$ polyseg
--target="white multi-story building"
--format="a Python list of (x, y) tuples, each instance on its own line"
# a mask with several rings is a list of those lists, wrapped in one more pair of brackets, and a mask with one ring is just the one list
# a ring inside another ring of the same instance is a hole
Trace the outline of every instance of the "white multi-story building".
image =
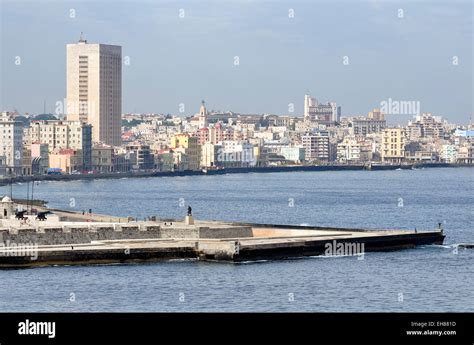
[(87, 124), (77, 121), (45, 120), (41, 120), (37, 121), (31, 121), (29, 129), (30, 141), (49, 145), (50, 150), (58, 148), (68, 149), (69, 148), (76, 150), (83, 150), (85, 145), (90, 145), (91, 126)]
[(219, 165), (217, 163), (218, 159), (218, 155), (220, 151), (221, 147), (220, 145), (209, 143), (211, 142), (207, 142), (201, 145), (201, 166), (204, 167), (214, 167)]
[(342, 163), (349, 162), (355, 162), (360, 161), (361, 157), (361, 145), (353, 138), (345, 138), (342, 142), (337, 145), (337, 160)]
[(21, 122), (15, 121), (9, 112), (2, 112), (0, 118), (0, 156), (3, 156), (2, 162), (4, 162), (4, 166), (1, 170), (8, 174), (9, 173), (22, 173), (23, 144), (23, 127)]
[(254, 145), (248, 142), (240, 141), (232, 141), (223, 141), (219, 143), (219, 148), (217, 152), (217, 160), (216, 165), (228, 167), (246, 167), (255, 166), (256, 162), (254, 151)]
[(302, 143), (305, 150), (305, 161), (312, 161), (316, 160), (321, 161), (329, 161), (329, 136), (328, 132), (318, 132), (320, 133), (306, 135), (302, 136)]
[(28, 133), (30, 141), (33, 143), (47, 144), (50, 152), (59, 149), (66, 149), (81, 150), (83, 159), (83, 170), (89, 170), (92, 163), (92, 129), (91, 125), (79, 121), (43, 120), (31, 122)]
[(281, 147), (280, 152), (280, 153), (286, 160), (298, 163), (302, 162), (305, 158), (305, 149), (302, 147), (297, 147), (285, 146), (287, 147)]
[(382, 120), (372, 117), (353, 117), (349, 119), (349, 123), (351, 124), (352, 132), (354, 136), (364, 137), (372, 133), (379, 133), (385, 129), (386, 125), (386, 122), (383, 118)]
[(441, 152), (441, 157), (440, 157), (443, 162), (450, 163), (456, 163), (458, 152), (456, 145), (446, 144), (441, 146)]
[(117, 146), (121, 144), (122, 79), (122, 67), (121, 46), (100, 44), (90, 44), (81, 37), (77, 44), (67, 44), (67, 112), (68, 120), (82, 121), (93, 125), (92, 138), (94, 142), (101, 142), (105, 144)]
[(414, 121), (409, 121), (407, 128), (407, 133), (408, 139), (412, 141), (416, 141), (422, 138), (428, 138), (439, 139), (443, 137), (445, 132), (444, 125), (441, 116), (434, 116), (430, 113), (423, 113), (422, 115), (416, 116)]

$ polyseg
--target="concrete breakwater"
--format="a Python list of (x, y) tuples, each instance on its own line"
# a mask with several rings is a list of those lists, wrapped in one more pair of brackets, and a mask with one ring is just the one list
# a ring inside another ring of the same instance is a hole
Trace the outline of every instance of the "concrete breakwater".
[(162, 172), (149, 171), (145, 172), (110, 173), (88, 174), (52, 175), (18, 176), (11, 177), (7, 176), (0, 177), (0, 187), (12, 183), (19, 183), (34, 181), (65, 181), (82, 180), (105, 179), (135, 178), (146, 177), (168, 177), (212, 175), (252, 173), (264, 173), (287, 172), (310, 171), (338, 171), (371, 170), (375, 171), (384, 170), (393, 170), (402, 169), (406, 170), (422, 168), (474, 167), (472, 164), (429, 163), (418, 163), (414, 164), (390, 165), (372, 165), (370, 166), (362, 164), (350, 165), (305, 165), (283, 166), (261, 167), (235, 168), (229, 168), (217, 170), (210, 170)]
[[(149, 261), (178, 258), (236, 262), (322, 255), (352, 255), (360, 257), (366, 252), (396, 250), (429, 244), (442, 244), (445, 238), (442, 229), (429, 231), (352, 229), (320, 227), (264, 224), (253, 224), (200, 221), (187, 217), (185, 221), (165, 221), (161, 220), (137, 222), (122, 222), (120, 218), (112, 218), (110, 222), (104, 221), (109, 216), (103, 215), (89, 215), (89, 221), (82, 221), (83, 214), (58, 211), (45, 221), (37, 220), (30, 216), (25, 220), (18, 220), (13, 217), (1, 220), (0, 229), (0, 268), (11, 268), (68, 264), (98, 264)], [(21, 244), (35, 244), (28, 249), (33, 252), (17, 251)]]

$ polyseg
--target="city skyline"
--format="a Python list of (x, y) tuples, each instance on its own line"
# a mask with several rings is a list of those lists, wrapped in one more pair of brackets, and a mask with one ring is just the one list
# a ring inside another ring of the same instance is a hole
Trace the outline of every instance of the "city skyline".
[[(153, 4), (145, 3), (137, 9), (133, 25), (150, 15), (159, 19), (153, 28), (147, 20), (132, 31), (120, 27), (121, 17), (133, 3), (119, 3), (104, 13), (104, 4), (44, 3), (40, 5), (32, 3), (25, 10), (7, 0), (2, 6), (2, 110), (18, 109), (20, 113), (41, 113), (46, 99), (46, 112), (54, 113), (56, 102), (66, 99), (66, 58), (65, 45), (76, 41), (81, 31), (91, 43), (117, 44), (123, 47), (123, 112), (160, 113), (179, 114), (180, 105), (185, 104), (183, 115), (194, 114), (201, 99), (210, 100), (211, 108), (246, 113), (268, 113), (297, 116), (303, 116), (303, 94), (310, 90), (310, 94), (321, 102), (335, 101), (342, 106), (342, 116), (362, 115), (390, 100), (419, 102), (422, 112), (431, 112), (456, 123), (468, 124), (472, 115), (472, 53), (469, 48), (472, 40), (470, 6), (468, 2), (460, 1), (448, 8), (446, 4), (425, 4), (362, 2), (355, 5), (343, 2), (329, 8), (327, 2), (318, 2), (316, 7), (304, 2), (291, 3), (277, 2), (275, 9), (264, 3), (226, 3), (205, 12), (192, 2), (180, 6), (168, 3)], [(337, 13), (348, 24), (355, 25), (366, 39), (362, 41), (354, 35), (348, 42), (349, 28), (340, 26), (324, 35), (317, 31), (322, 24), (313, 20), (319, 10), (327, 10), (327, 18), (316, 17), (324, 24)], [(343, 14), (348, 7), (360, 15), (358, 20)], [(53, 17), (63, 30), (55, 30)], [(399, 116), (399, 124), (412, 118)], [(49, 23), (35, 22), (45, 17), (49, 18)], [(36, 6), (41, 6), (41, 15), (30, 17), (37, 14)], [(30, 26), (20, 26), (27, 19)], [(309, 55), (300, 54), (303, 47)], [(437, 25), (441, 20), (446, 26)], [(427, 11), (430, 15), (420, 15)]]
[(241, 344), (388, 344), (472, 343), (473, 287), (474, 238), (473, 225), (474, 113), (474, 0), (0, 0), (0, 316), (2, 320), (0, 343), (108, 344), (133, 343), (220, 344), (224, 341)]

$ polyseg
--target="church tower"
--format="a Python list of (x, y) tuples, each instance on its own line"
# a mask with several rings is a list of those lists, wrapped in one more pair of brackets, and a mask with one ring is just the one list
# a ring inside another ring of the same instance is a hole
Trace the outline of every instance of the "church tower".
[(200, 109), (199, 114), (199, 128), (203, 128), (208, 126), (207, 115), (207, 110), (205, 106), (205, 102), (206, 101), (202, 100)]

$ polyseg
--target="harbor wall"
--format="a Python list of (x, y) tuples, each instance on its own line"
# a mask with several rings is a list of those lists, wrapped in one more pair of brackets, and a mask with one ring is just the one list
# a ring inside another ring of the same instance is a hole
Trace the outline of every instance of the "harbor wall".
[(382, 170), (391, 170), (421, 168), (437, 168), (460, 167), (474, 167), (473, 164), (428, 163), (427, 163), (412, 163), (414, 164), (391, 165), (378, 164), (369, 166), (361, 164), (355, 165), (316, 165), (318, 166), (309, 165), (280, 166), (262, 167), (229, 168), (218, 170), (208, 170), (206, 173), (200, 170), (196, 171), (155, 172), (154, 171), (138, 172), (116, 173), (84, 174), (60, 175), (50, 175), (18, 176), (12, 177), (6, 176), (0, 177), (0, 186), (8, 185), (11, 182), (15, 183), (19, 182), (40, 181), (57, 181), (80, 180), (109, 179), (131, 178), (150, 177), (171, 177), (188, 176), (211, 175), (250, 173), (265, 173), (309, 171), (340, 171), (371, 170), (375, 171)]

